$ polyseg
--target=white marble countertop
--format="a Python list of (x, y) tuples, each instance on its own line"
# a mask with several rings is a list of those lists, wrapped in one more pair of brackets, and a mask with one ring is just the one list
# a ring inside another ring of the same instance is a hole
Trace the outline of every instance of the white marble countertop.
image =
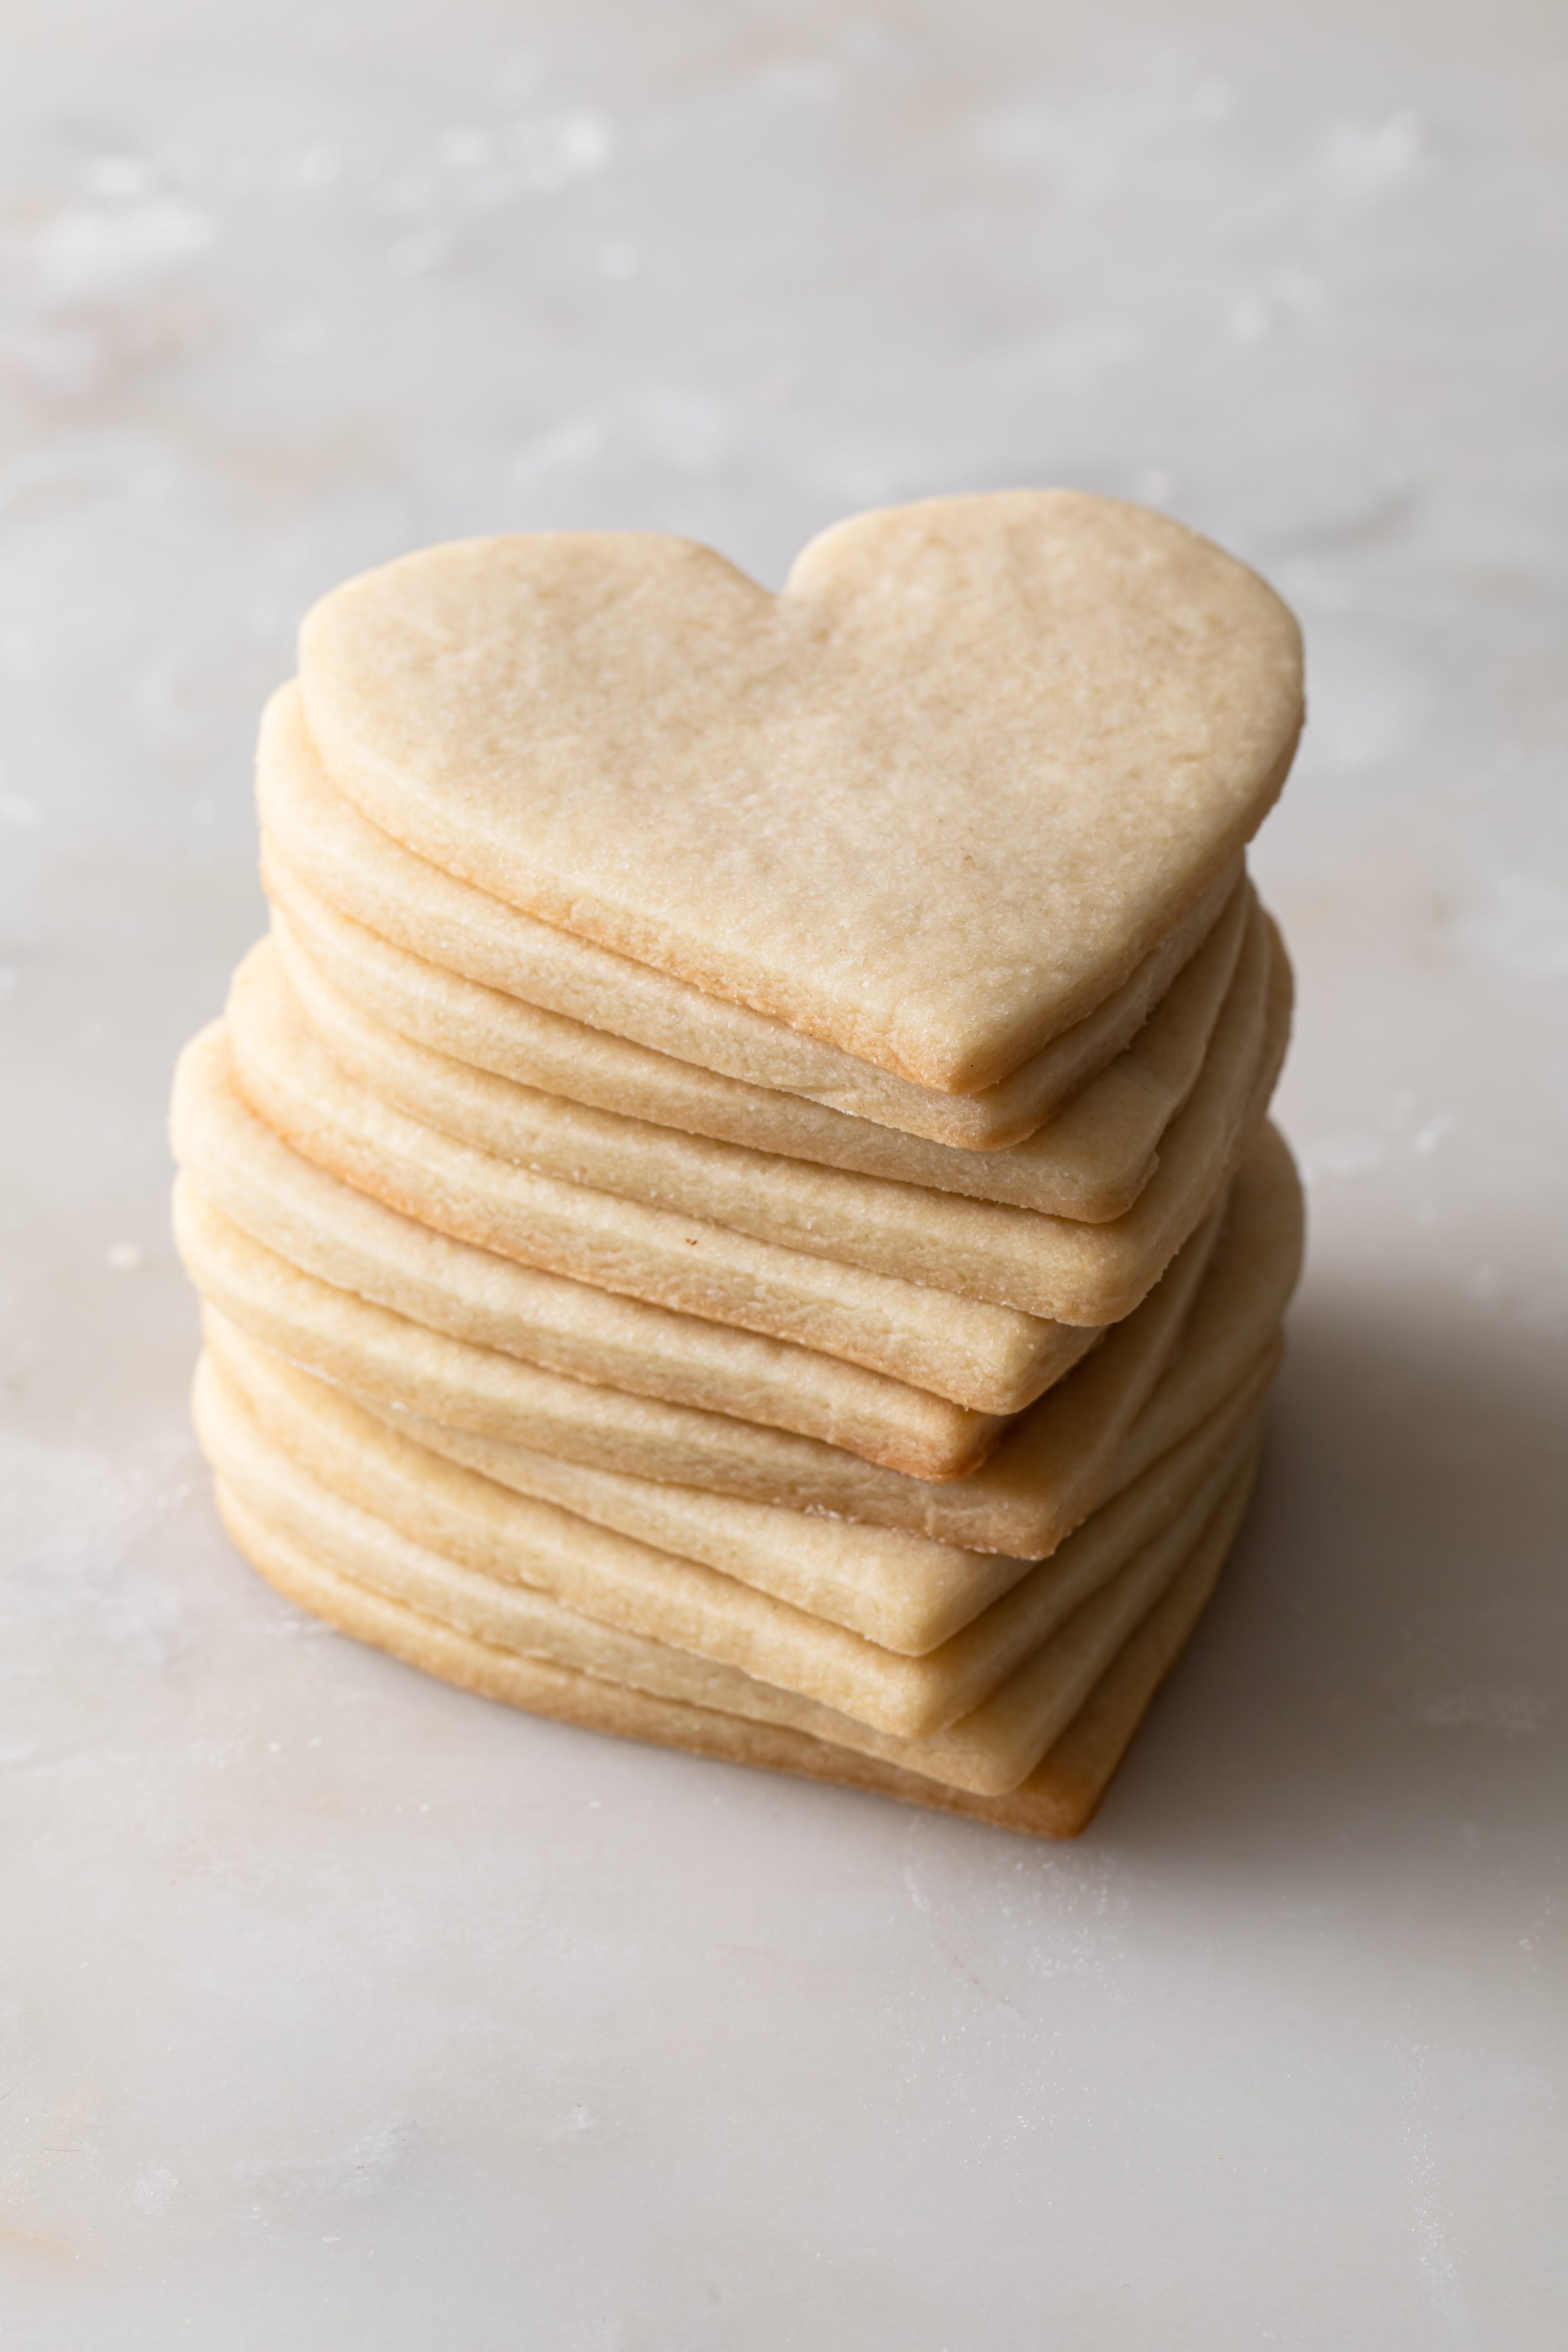
[[(1567, 81), (1558, 11), (1375, 0), (1289, 10), (1131, 0), (502, 5), (502, 0), (13, 0), (0, 29), (0, 856), (6, 896), (0, 1788), (0, 2339), (19, 2352), (786, 2352), (1555, 2351), (1567, 2339), (1564, 1867), (1565, 810)], [(1298, 958), (1301, 1016), (1280, 1110), (1312, 1177), (1312, 1247), (1259, 1501), (1229, 1586), (1091, 1834), (1066, 1850), (514, 1719), (309, 1625), (248, 1575), (220, 1538), (184, 1416), (195, 1317), (166, 1235), (163, 1108), (170, 1062), (259, 926), (247, 770), (252, 729), (305, 603), (341, 575), (414, 543), (492, 527), (630, 524), (703, 536), (771, 580), (815, 528), (862, 504), (1029, 480), (1075, 483), (1163, 503), (1259, 563), (1302, 612), (1312, 657), (1310, 738), (1257, 866)]]

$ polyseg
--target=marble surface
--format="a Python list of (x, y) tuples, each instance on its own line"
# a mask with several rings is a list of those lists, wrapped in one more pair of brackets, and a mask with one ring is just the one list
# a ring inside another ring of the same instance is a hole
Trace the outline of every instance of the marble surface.
[[(822, 2347), (848, 2352), (1546, 2352), (1565, 2340), (1564, 1344), (1568, 892), (1563, 775), (1568, 106), (1559, 10), (1336, 0), (1308, 9), (973, 0), (693, 5), (12, 0), (0, 26), (0, 827), (5, 1192), (0, 1694), (0, 2337), (22, 2352)], [(1163, 504), (1258, 562), (1301, 611), (1312, 656), (1310, 737), (1257, 865), (1299, 961), (1301, 1017), (1280, 1109), (1311, 1176), (1313, 1241), (1260, 1497), (1226, 1591), (1091, 1834), (1064, 1850), (508, 1717), (347, 1645), (272, 1598), (222, 1541), (184, 1419), (195, 1317), (167, 1239), (163, 1116), (170, 1062), (259, 926), (247, 763), (255, 720), (306, 601), (347, 572), (425, 540), (503, 526), (632, 524), (704, 536), (772, 581), (811, 531), (858, 505), (1028, 480), (1078, 483)]]

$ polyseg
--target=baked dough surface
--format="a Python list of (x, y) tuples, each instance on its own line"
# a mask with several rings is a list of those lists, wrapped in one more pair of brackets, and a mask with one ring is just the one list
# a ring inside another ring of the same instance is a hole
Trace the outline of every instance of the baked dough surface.
[(706, 548), (654, 535), (544, 534), (465, 541), (409, 556), (342, 585), (314, 608), (300, 633), (300, 680), (308, 727), (329, 776), (374, 822), (439, 866), (554, 925), (925, 1086), (962, 1096), (993, 1086), (1121, 986), (1249, 839), (1285, 780), (1303, 715), (1299, 632), (1288, 610), (1247, 568), (1165, 517), (1074, 491), (1024, 491), (935, 499), (851, 519), (811, 542), (776, 598)]

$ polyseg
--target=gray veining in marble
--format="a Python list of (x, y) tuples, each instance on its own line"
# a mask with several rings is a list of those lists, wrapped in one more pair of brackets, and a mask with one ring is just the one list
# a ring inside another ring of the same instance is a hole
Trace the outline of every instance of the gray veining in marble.
[[(1568, 47), (1555, 6), (899, 0), (871, 5), (13, 0), (0, 23), (0, 807), (5, 1169), (0, 1768), (0, 2340), (22, 2352), (426, 2351), (1037, 2352), (1554, 2352), (1568, 2336), (1564, 2072), (1565, 1158)], [(1257, 561), (1300, 609), (1311, 648), (1311, 733), (1257, 866), (1299, 961), (1301, 1016), (1280, 1110), (1312, 1179), (1312, 1247), (1260, 1498), (1227, 1591), (1090, 1836), (1062, 1850), (508, 1717), (350, 1647), (274, 1599), (222, 1541), (184, 1415), (195, 1318), (165, 1232), (167, 1069), (260, 923), (247, 771), (254, 722), (306, 602), (344, 573), (421, 541), (499, 527), (629, 524), (706, 537), (771, 581), (814, 529), (864, 503), (1045, 479), (1160, 503)]]

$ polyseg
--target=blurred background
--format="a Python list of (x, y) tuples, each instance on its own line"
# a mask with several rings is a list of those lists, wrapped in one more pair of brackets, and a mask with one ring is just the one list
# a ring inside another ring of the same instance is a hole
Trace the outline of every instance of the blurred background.
[[(0, 20), (0, 1044), (5, 1083), (0, 1495), (15, 1516), (0, 1689), (11, 1990), (0, 1990), (0, 2283), (27, 2347), (463, 2345), (952, 2347), (1542, 2347), (1562, 2343), (1562, 1755), (1568, 800), (1563, 783), (1568, 540), (1568, 41), (1551, 0), (1329, 0), (1300, 9), (1193, 1), (485, 5), (483, 0), (10, 0)], [(261, 922), (248, 771), (256, 722), (309, 603), (342, 576), (423, 541), (489, 530), (615, 526), (698, 536), (774, 585), (808, 536), (848, 510), (947, 490), (1067, 483), (1162, 507), (1256, 563), (1300, 611), (1310, 646), (1310, 733), (1255, 866), (1297, 958), (1301, 1009), (1279, 1112), (1312, 1181), (1313, 1248), (1263, 1494), (1229, 1591), (1089, 1843), (1068, 1854), (505, 1719), (301, 1628), (222, 1544), (184, 1419), (196, 1318), (165, 1233), (167, 1073)]]

